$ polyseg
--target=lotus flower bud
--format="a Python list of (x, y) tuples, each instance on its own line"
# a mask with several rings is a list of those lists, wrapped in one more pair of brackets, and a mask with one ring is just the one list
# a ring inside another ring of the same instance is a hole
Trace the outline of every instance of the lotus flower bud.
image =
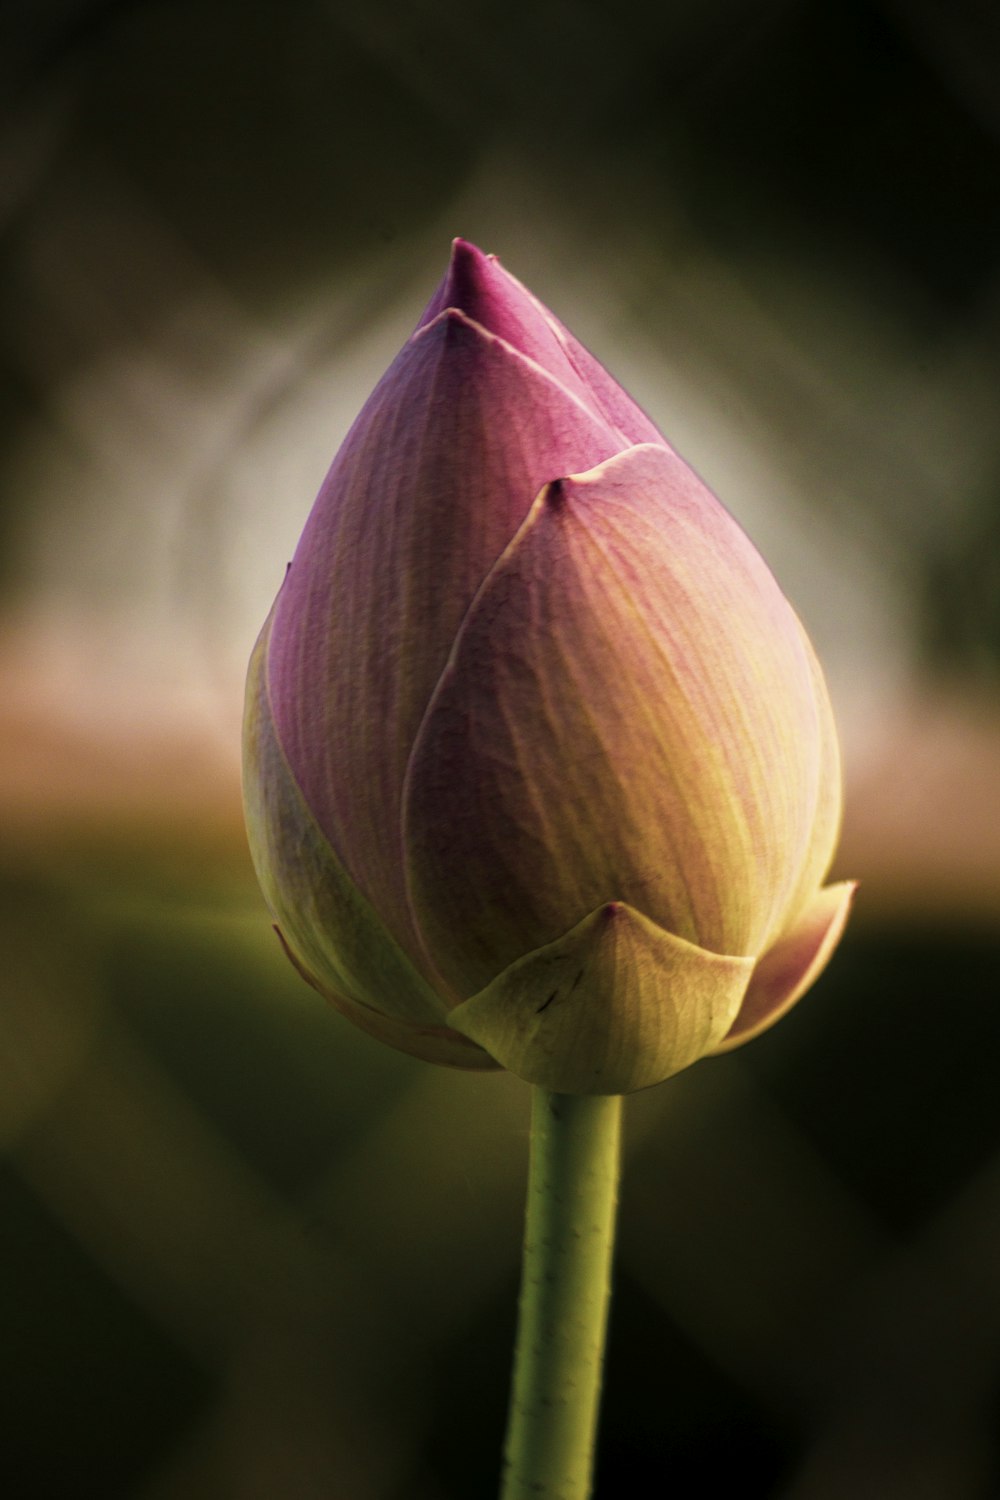
[(367, 1032), (421, 1058), (466, 1068), (503, 1068), (559, 1092), (623, 1093), (658, 1082), (703, 1056), (733, 1047), (770, 1026), (813, 983), (840, 937), (854, 885), (821, 885), (836, 843), (841, 801), (838, 745), (823, 677), (801, 624), (748, 538), (634, 402), (546, 309), (494, 259), (458, 239), (447, 274), (414, 332), (362, 410), (328, 473), (250, 663), (245, 724), (245, 802), (257, 875), (291, 960), (314, 987)]

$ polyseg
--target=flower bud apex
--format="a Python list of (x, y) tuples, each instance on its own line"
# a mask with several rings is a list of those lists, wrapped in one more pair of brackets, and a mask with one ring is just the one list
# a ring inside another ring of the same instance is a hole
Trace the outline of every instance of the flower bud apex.
[(557, 1092), (620, 1093), (646, 1086), (768, 1028), (815, 980), (841, 935), (854, 884), (821, 887), (837, 838), (841, 801), (838, 745), (823, 677), (800, 622), (745, 534), (638, 407), (559, 322), (492, 258), (457, 240), (447, 274), (414, 333), (363, 408), (327, 476), (250, 663), (245, 724), (245, 796), (251, 845), (262, 887), (292, 962), (336, 1007), (370, 1033), (422, 1058), (467, 1068), (503, 1067)]

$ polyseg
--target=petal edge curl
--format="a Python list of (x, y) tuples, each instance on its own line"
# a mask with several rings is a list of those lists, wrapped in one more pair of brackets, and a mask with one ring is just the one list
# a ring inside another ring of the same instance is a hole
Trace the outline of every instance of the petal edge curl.
[(713, 1055), (727, 1052), (760, 1035), (785, 1015), (822, 973), (842, 935), (858, 883), (846, 880), (821, 889), (801, 913), (797, 920), (757, 962), (738, 1014), (729, 1031), (713, 1051)]

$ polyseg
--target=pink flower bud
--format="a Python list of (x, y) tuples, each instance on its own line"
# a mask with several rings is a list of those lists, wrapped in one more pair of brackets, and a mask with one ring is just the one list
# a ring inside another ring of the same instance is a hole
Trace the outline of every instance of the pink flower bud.
[(621, 1093), (645, 1086), (765, 1030), (813, 983), (841, 935), (854, 884), (821, 885), (835, 846), (841, 803), (838, 745), (823, 677), (802, 626), (747, 536), (630, 398), (554, 317), (492, 258), (457, 240), (447, 274), (415, 331), (362, 410), (325, 480), (250, 665), (245, 730), (245, 793), (251, 844), (261, 884), (292, 962), (336, 1007), (375, 1036), (429, 1060), (471, 1068), (505, 1067), (534, 1083), (563, 1092)]

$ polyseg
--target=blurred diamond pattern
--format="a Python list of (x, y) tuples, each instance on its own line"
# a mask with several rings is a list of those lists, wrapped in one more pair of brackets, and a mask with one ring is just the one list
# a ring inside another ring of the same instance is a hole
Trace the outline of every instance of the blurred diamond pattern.
[(489, 4), (236, 0), (11, 0), (0, 17), (0, 626), (0, 1492), (14, 1500), (460, 1500), (494, 1492), (515, 1310), (529, 1099), (517, 1079), (441, 1073), (379, 1048), (326, 1011), (283, 961), (253, 881), (239, 823), (238, 744), (242, 669), (324, 470), (359, 406), (417, 317), (457, 232), (497, 251), (612, 367), (756, 537), (819, 643), (845, 728), (849, 805), (839, 872), (863, 878), (858, 914), (835, 963), (800, 1009), (760, 1042), (631, 1100), (598, 1495), (736, 1493), (748, 1500), (990, 1500), (1000, 1493), (1000, 435), (996, 396), (1000, 371), (1000, 25), (982, 5), (861, 0), (842, 6), (711, 0), (650, 9), (638, 0)]

